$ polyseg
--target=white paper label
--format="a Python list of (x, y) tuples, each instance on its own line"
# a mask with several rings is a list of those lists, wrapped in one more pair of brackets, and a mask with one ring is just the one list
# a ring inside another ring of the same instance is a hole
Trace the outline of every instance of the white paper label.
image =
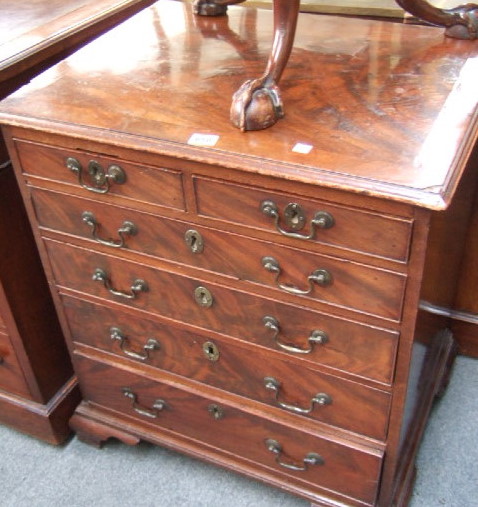
[(188, 141), (189, 145), (212, 147), (216, 145), (218, 141), (220, 136), (211, 134), (193, 133)]
[(313, 148), (313, 146), (308, 144), (300, 143), (296, 143), (292, 149), (293, 152), (303, 154), (309, 154)]

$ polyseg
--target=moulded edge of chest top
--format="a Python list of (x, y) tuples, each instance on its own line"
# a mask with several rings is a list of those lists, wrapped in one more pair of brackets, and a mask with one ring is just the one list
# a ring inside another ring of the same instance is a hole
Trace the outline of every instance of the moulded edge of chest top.
[(318, 188), (330, 200), (409, 218), (413, 214), (412, 207), (417, 206), (432, 209), (445, 209), (447, 205), (436, 188), (432, 191), (417, 189), (405, 186), (385, 183), (377, 180), (358, 178), (307, 167), (230, 153), (215, 149), (193, 146), (187, 144), (149, 138), (135, 137), (74, 125), (62, 125), (62, 132), (58, 132), (58, 125), (35, 119), (11, 117), (4, 112), (1, 117), (6, 138), (24, 139), (66, 149), (82, 150), (141, 163), (163, 166), (189, 173), (207, 174), (240, 181), (254, 181), (266, 187), (276, 182), (296, 189), (297, 193), (315, 197)]

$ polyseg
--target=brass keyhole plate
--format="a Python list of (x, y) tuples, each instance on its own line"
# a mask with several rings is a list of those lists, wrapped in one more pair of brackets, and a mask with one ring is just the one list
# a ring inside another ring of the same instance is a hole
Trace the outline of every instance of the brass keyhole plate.
[(202, 236), (198, 231), (191, 229), (186, 232), (184, 238), (186, 243), (189, 247), (192, 253), (202, 253), (204, 249), (204, 242)]
[(224, 416), (224, 410), (219, 406), (215, 404), (210, 404), (208, 407), (208, 411), (214, 419), (218, 420), (223, 418)]
[(207, 308), (211, 307), (213, 303), (213, 297), (211, 293), (207, 288), (200, 286), (196, 288), (194, 292), (194, 296), (196, 303), (200, 306)]
[(219, 358), (219, 351), (218, 347), (212, 342), (208, 341), (203, 344), (202, 348), (205, 355), (209, 360), (214, 362), (218, 360)]

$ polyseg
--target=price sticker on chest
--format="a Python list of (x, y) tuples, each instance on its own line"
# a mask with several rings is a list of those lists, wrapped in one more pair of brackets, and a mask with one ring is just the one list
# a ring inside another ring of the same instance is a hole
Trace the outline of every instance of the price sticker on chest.
[(292, 149), (293, 152), (303, 154), (308, 154), (312, 151), (313, 147), (312, 145), (301, 143), (296, 143)]
[(212, 147), (216, 145), (219, 139), (220, 135), (209, 134), (195, 133), (192, 134), (187, 143), (191, 145), (197, 146)]

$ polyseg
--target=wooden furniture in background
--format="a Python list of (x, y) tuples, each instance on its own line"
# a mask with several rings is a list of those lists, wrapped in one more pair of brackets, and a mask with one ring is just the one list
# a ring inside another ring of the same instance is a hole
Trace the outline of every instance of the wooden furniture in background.
[(458, 343), (460, 353), (478, 358), (478, 192), (474, 197), (474, 209), (472, 219), (467, 234), (465, 246), (465, 251), (460, 271), (458, 289), (455, 300), (451, 308), (450, 315), (452, 319), (451, 327)]
[(248, 75), (261, 67), (273, 31), (267, 11), (231, 7), (227, 18), (196, 18), (187, 4), (162, 1), (95, 41), (1, 103), (0, 118), (84, 397), (71, 422), (79, 437), (96, 445), (113, 436), (133, 445), (144, 439), (221, 465), (297, 494), (317, 505), (406, 505), (413, 484), (415, 456), (433, 399), (443, 391), (455, 349), (446, 317), (428, 311), (453, 299), (477, 175), (476, 166), (478, 45), (444, 39), (441, 29), (363, 20), (300, 15), (297, 41), (283, 83), (289, 104), (287, 120), (266, 131), (242, 134), (226, 121), (230, 92)]
[[(0, 422), (52, 443), (61, 443), (69, 434), (68, 420), (80, 399), (69, 357), (30, 227), (2, 138), (0, 136)], [(0, 99), (27, 83), (34, 76), (104, 31), (148, 4), (152, 1), (84, 0), (52, 1), (31, 0), (25, 4), (14, 0), (0, 0)]]
[[(323, 14), (330, 14), (350, 16), (362, 16), (378, 18), (385, 18), (403, 21), (412, 21), (411, 15), (407, 13), (399, 6), (395, 0), (301, 0), (300, 5), (301, 12), (305, 12)], [(251, 7), (268, 8), (272, 8), (273, 0), (247, 0), (247, 5)], [(455, 0), (434, 0), (433, 5), (442, 9), (449, 9), (455, 7), (459, 3)]]

